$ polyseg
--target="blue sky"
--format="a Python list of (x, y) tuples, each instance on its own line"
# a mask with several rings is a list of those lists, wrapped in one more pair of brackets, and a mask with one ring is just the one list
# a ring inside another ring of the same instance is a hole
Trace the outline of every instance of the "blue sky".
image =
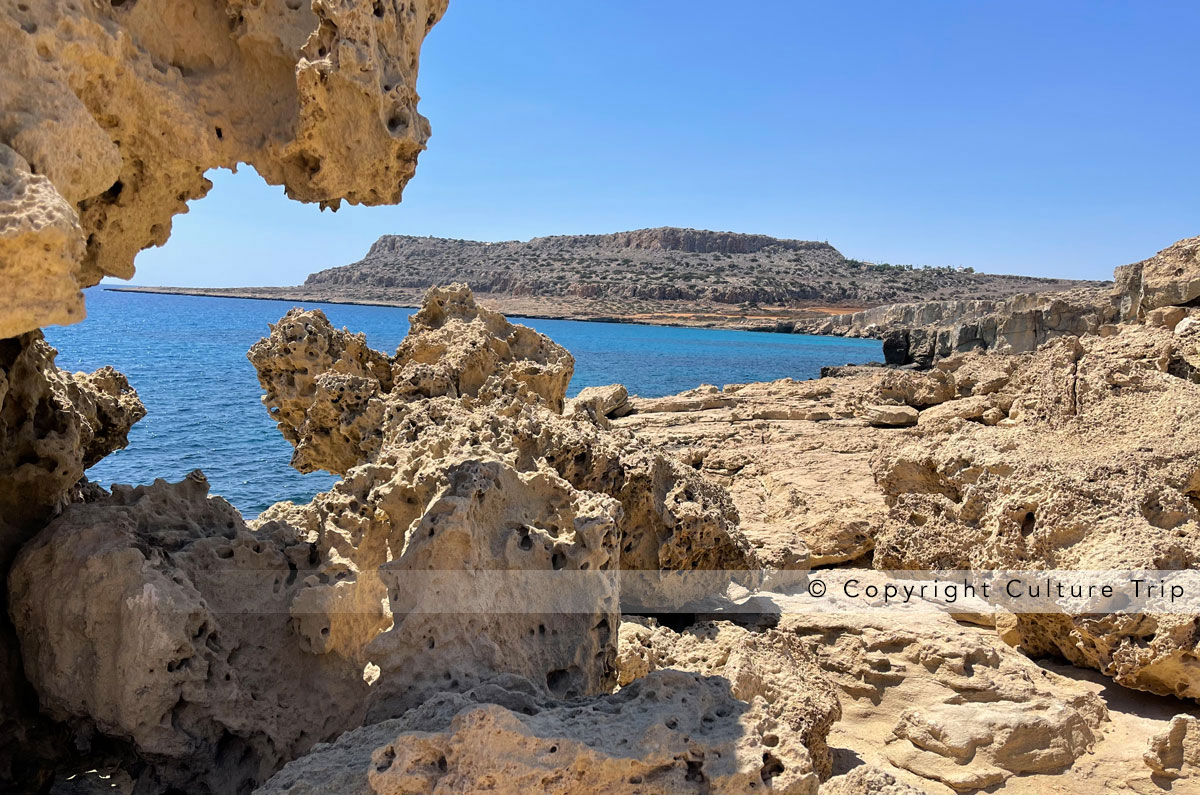
[(280, 285), (300, 283), (308, 272), (357, 260), (381, 233), (505, 240), (550, 234), (600, 233), (668, 224), (830, 241), (849, 257), (897, 263), (974, 266), (977, 270), (1106, 279), (1114, 266), (1143, 258), (1181, 238), (1200, 234), (1200, 79), (1197, 57), (1200, 3), (1134, 2), (731, 2), (451, 0), (450, 10), (424, 43), (418, 88), (434, 134), (400, 206), (381, 208), (344, 207), (335, 214), (289, 201), (250, 170), (210, 173), (216, 188), (177, 220), (169, 244), (140, 254), (135, 284)]

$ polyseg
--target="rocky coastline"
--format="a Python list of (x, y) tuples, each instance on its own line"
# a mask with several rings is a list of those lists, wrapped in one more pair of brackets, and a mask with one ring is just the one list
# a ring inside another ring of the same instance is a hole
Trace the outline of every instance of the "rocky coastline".
[[(247, 162), (300, 201), (395, 203), (430, 133), (414, 90), (421, 41), (446, 8), (444, 2), (226, 3), (207, 8), (170, 2), (187, 35), (170, 31), (151, 4), (12, 5), (1, 14), (0, 127), (0, 261), (9, 289), (0, 298), (0, 790), (46, 794), (514, 792), (717, 793), (1185, 792), (1200, 786), (1200, 615), (1184, 613), (904, 613), (784, 610), (777, 577), (835, 570), (1192, 570), (1200, 564), (1200, 237), (1118, 270), (1111, 290), (925, 309), (897, 308), (837, 320), (830, 333), (881, 327), (899, 366), (837, 368), (817, 380), (703, 386), (668, 398), (638, 399), (617, 384), (566, 397), (575, 362), (569, 351), (451, 283), (424, 292), (407, 338), (389, 355), (315, 311), (289, 310), (249, 352), (270, 415), (293, 448), (293, 467), (335, 473), (341, 480), (306, 504), (279, 502), (249, 522), (210, 489), (202, 473), (104, 490), (83, 477), (87, 467), (121, 447), (146, 408), (120, 372), (64, 373), (38, 328), (82, 319), (82, 287), (131, 273), (134, 252), (166, 240), (172, 215), (206, 190), (205, 168)], [(713, 609), (713, 581), (735, 592), (755, 597), (738, 615)]]

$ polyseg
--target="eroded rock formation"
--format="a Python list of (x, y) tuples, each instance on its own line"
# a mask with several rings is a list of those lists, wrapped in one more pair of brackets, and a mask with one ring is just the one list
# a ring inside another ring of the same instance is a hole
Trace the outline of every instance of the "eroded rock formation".
[[(130, 427), (145, 414), (143, 406), (122, 375), (107, 367), (91, 373), (64, 373), (53, 364), (56, 353), (37, 331), (0, 341), (0, 574), (6, 574), (19, 548), (70, 501), (81, 498), (88, 489), (83, 477), (84, 470), (112, 451), (125, 447)], [(39, 758), (56, 753), (54, 747), (62, 742), (52, 728), (36, 717), (36, 696), (25, 681), (16, 639), (8, 619), (8, 590), (0, 597), (0, 708), (0, 782), (28, 776), (40, 778)]]
[(14, 336), (44, 325), (80, 321), (84, 313), (81, 289), (108, 275), (129, 279), (137, 251), (167, 241), (173, 217), (212, 186), (203, 173), (210, 168), (250, 164), (271, 184), (284, 184), (291, 198), (337, 207), (340, 200), (366, 204), (397, 203), (429, 135), (429, 123), (416, 111), (418, 53), (425, 35), (445, 11), (445, 0), (310, 3), (293, 0), (141, 3), (10, 2), (0, 15), (0, 186), (0, 279), (8, 287), (0, 298), (0, 338)]
[(570, 354), (547, 338), (476, 305), (467, 287), (432, 289), (394, 358), (367, 351), (361, 339), (333, 328), (319, 311), (291, 311), (250, 354), (266, 393), (265, 402), (296, 449), (296, 465), (301, 469), (324, 468), (341, 474), (372, 463), (435, 460), (453, 451), (504, 461), (524, 472), (547, 466), (577, 489), (610, 495), (622, 505), (620, 567), (639, 570), (746, 569), (754, 565), (753, 553), (737, 528), (737, 513), (726, 493), (671, 456), (626, 434), (607, 431), (587, 411), (564, 416), (565, 394), (574, 363)]
[[(679, 670), (656, 671), (611, 695), (566, 702), (548, 702), (528, 683), (516, 678), (502, 678), (462, 694), (441, 695), (398, 719), (359, 729), (287, 766), (260, 790), (261, 795), (340, 792), (349, 795), (379, 795), (385, 793), (452, 792), (651, 792), (691, 793), (772, 791), (799, 795), (816, 794), (819, 780), (809, 763), (809, 752), (800, 736), (764, 725), (757, 708), (733, 693), (738, 685), (721, 676), (706, 676)], [(829, 724), (832, 709), (808, 717)]]

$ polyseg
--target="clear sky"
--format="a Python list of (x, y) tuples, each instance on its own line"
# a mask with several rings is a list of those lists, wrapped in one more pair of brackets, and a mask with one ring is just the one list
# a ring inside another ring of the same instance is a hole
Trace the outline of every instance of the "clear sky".
[(668, 0), (455, 0), (424, 44), (418, 88), (434, 134), (399, 207), (344, 207), (335, 214), (289, 201), (250, 170), (210, 173), (216, 188), (177, 220), (168, 246), (139, 254), (136, 284), (212, 285), (296, 285), (311, 271), (356, 260), (384, 232), (493, 240), (674, 225), (829, 241), (850, 257), (881, 262), (973, 266), (976, 270), (1108, 279), (1114, 266), (1137, 260), (1200, 230), (1200, 2), (927, 1), (717, 2)]

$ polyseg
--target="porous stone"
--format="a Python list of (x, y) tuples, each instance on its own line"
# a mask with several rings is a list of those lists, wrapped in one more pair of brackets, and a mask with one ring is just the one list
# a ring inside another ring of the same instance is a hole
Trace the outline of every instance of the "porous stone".
[(964, 626), (943, 614), (837, 614), (783, 616), (776, 631), (796, 637), (840, 690), (844, 718), (833, 727), (828, 743), (863, 754), (869, 764), (889, 764), (925, 779), (960, 789), (976, 789), (1001, 784), (1012, 776), (1036, 773), (1063, 773), (1098, 743), (1109, 716), (1102, 700), (1086, 688), (1062, 676), (1047, 671), (1003, 643), (989, 630)]
[(1172, 719), (1166, 731), (1151, 738), (1150, 745), (1143, 758), (1154, 774), (1168, 780), (1190, 778), (1200, 773), (1200, 719), (1190, 715), (1181, 714)]
[[(1172, 370), (1185, 343), (1164, 328), (1132, 326), (1116, 337), (1088, 336), (1057, 341), (1022, 359), (1008, 384), (984, 399), (1005, 417), (994, 425), (950, 420), (920, 425), (914, 435), (883, 448), (876, 462), (876, 477), (892, 510), (877, 537), (874, 563), (878, 568), (1150, 570), (1192, 568), (1200, 561), (1200, 477), (1196, 466), (1200, 458), (1200, 387)], [(1097, 668), (1126, 686), (1187, 697), (1200, 696), (1200, 671), (1193, 622), (1189, 616), (1072, 616), (1019, 614), (1005, 635), (1031, 655), (1061, 655), (1078, 665)], [(971, 404), (972, 414), (985, 404)]]
[[(457, 451), (508, 463), (524, 472), (547, 466), (578, 489), (609, 495), (620, 502), (620, 568), (646, 571), (753, 568), (754, 554), (737, 529), (737, 513), (727, 494), (681, 462), (623, 433), (609, 432), (586, 413), (561, 414), (574, 361), (569, 353), (542, 335), (477, 305), (465, 286), (431, 290), (395, 357), (369, 358), (376, 370), (390, 366), (391, 379), (369, 374), (364, 352), (346, 331), (336, 331), (319, 312), (291, 312), (250, 354), (267, 394), (264, 401), (296, 448), (300, 468), (320, 467), (340, 472), (382, 461), (415, 461), (423, 455), (433, 460)], [(690, 594), (654, 592), (642, 596), (680, 601)]]
[(861, 765), (848, 773), (832, 778), (821, 787), (821, 795), (923, 795), (923, 791), (907, 784), (897, 781), (895, 777), (886, 771), (874, 766)]
[(410, 478), (380, 482), (355, 511), (344, 487), (317, 498), (307, 511), (271, 511), (250, 530), (229, 503), (207, 496), (207, 484), (197, 472), (180, 484), (114, 488), (111, 497), (73, 506), (24, 548), (9, 580), (12, 610), (28, 674), (47, 712), (61, 720), (83, 721), (105, 735), (128, 738), (159, 784), (229, 792), (262, 782), (282, 764), (365, 719), (396, 717), (435, 693), (468, 688), (500, 672), (520, 673), (559, 697), (604, 692), (615, 682), (616, 583), (599, 577), (578, 610), (538, 610), (525, 578), (485, 577), (494, 573), (605, 571), (614, 565), (618, 506), (612, 498), (576, 491), (551, 472), (519, 473), (503, 463), (461, 459), (433, 462)]
[(439, 696), (399, 719), (355, 730), (286, 767), (257, 792), (262, 795), (286, 792), (295, 795), (337, 792), (345, 795), (444, 791), (545, 792), (747, 792), (766, 787), (775, 793), (816, 794), (819, 783), (800, 738), (762, 726), (753, 707), (732, 694), (730, 680), (675, 670), (656, 671), (610, 695), (565, 702), (547, 702), (521, 680), (501, 679), (464, 694)]
[(270, 184), (284, 185), (290, 198), (336, 207), (341, 200), (368, 205), (397, 203), (429, 136), (429, 123), (417, 113), (416, 79), (420, 44), (446, 8), (445, 0), (346, 2), (277, 0), (249, 3), (236, 0), (200, 5), (184, 0), (154, 3), (77, 3), (70, 0), (6, 3), (0, 14), (0, 221), (0, 269), (6, 289), (0, 297), (0, 338), (15, 336), (43, 325), (79, 321), (84, 316), (81, 289), (107, 276), (131, 278), (137, 251), (167, 241), (173, 217), (211, 188), (205, 170), (248, 163)]
[(608, 427), (607, 419), (612, 416), (621, 416), (629, 411), (628, 393), (625, 387), (619, 383), (605, 386), (587, 387), (580, 391), (576, 397), (568, 401), (564, 413), (570, 415), (583, 412), (603, 427)]
[(675, 669), (728, 679), (732, 695), (750, 705), (747, 716), (776, 740), (783, 735), (797, 738), (808, 750), (811, 768), (823, 779), (830, 777), (833, 761), (826, 740), (831, 727), (841, 716), (841, 707), (832, 685), (817, 668), (815, 655), (794, 634), (773, 630), (755, 632), (728, 622), (709, 622), (695, 625), (680, 633), (658, 625), (652, 620), (630, 617), (621, 623), (618, 657), (621, 684), (625, 687), (656, 670)]

